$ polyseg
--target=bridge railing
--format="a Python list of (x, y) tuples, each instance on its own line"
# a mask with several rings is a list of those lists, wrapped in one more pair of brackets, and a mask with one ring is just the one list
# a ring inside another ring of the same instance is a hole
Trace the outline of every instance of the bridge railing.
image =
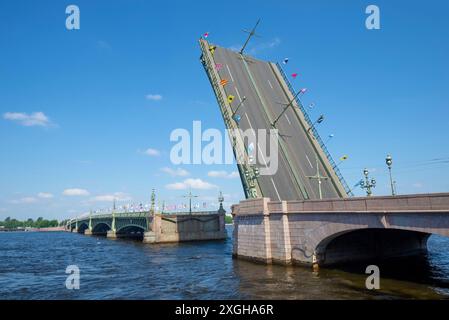
[(193, 211), (191, 212), (164, 212), (161, 214), (166, 215), (203, 215), (212, 214), (216, 214), (219, 212), (217, 211)]
[[(345, 190), (349, 196), (353, 196), (352, 192), (341, 173), (337, 165), (330, 154), (320, 136), (303, 105), (299, 97), (297, 95), (295, 100), (301, 111), (302, 112), (307, 123), (310, 127), (313, 134), (319, 145), (326, 156), (334, 171), (343, 186)], [(296, 93), (279, 63), (275, 63), (289, 89), (292, 95), (295, 97)]]
[[(212, 211), (208, 211), (176, 212), (177, 211), (171, 212), (157, 212), (155, 213), (166, 215), (198, 215), (215, 214), (219, 213), (216, 209)], [(149, 211), (143, 211), (139, 212), (115, 212), (115, 218), (124, 218), (129, 217), (133, 218), (146, 217), (150, 214)], [(91, 218), (96, 219), (107, 218), (111, 218), (112, 212), (108, 213), (105, 213), (89, 215), (76, 218), (70, 220), (70, 222), (74, 222), (76, 220), (80, 221), (87, 220)]]

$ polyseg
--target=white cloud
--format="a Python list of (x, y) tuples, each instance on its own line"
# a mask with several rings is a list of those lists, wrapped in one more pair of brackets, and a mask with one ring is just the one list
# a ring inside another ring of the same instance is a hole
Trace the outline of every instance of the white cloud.
[(49, 118), (42, 112), (36, 112), (29, 114), (25, 113), (11, 112), (7, 112), (3, 114), (3, 118), (6, 120), (15, 121), (21, 125), (26, 126), (40, 126), (47, 127), (51, 125), (52, 124)]
[(133, 199), (127, 194), (122, 192), (115, 192), (117, 193), (109, 194), (99, 195), (92, 198), (91, 201), (100, 202), (113, 202), (114, 200), (119, 201), (129, 201)]
[(160, 151), (156, 149), (150, 148), (149, 148), (143, 152), (145, 154), (149, 156), (160, 156)]
[(181, 168), (177, 168), (175, 171), (174, 169), (167, 167), (165, 167), (160, 170), (168, 174), (173, 177), (179, 176), (181, 177), (188, 176), (190, 173), (186, 170)]
[(239, 173), (236, 171), (234, 171), (229, 173), (226, 171), (209, 171), (208, 174), (209, 177), (217, 178), (221, 178), (230, 179), (237, 178), (239, 177)]
[(280, 45), (281, 41), (278, 37), (276, 37), (270, 41), (259, 44), (250, 49), (249, 52), (252, 55), (256, 54), (260, 51), (267, 49), (271, 49), (276, 47)]
[(27, 204), (34, 203), (38, 200), (36, 198), (32, 197), (26, 197), (16, 200), (11, 200), (10, 203), (15, 204)]
[(43, 192), (41, 192), (36, 195), (40, 198), (45, 199), (49, 199), (54, 197), (54, 195), (50, 193)]
[[(282, 43), (281, 42), (280, 38), (276, 37), (271, 40), (266, 42), (260, 43), (254, 46), (248, 50), (247, 51), (250, 55), (254, 55), (266, 49), (271, 49), (276, 47), (280, 45)], [(237, 52), (241, 50), (242, 46), (241, 44), (237, 44), (229, 47), (230, 50)]]
[(148, 94), (144, 97), (148, 100), (155, 101), (159, 101), (163, 99), (162, 95), (158, 94)]
[(72, 189), (67, 189), (63, 191), (63, 195), (68, 196), (87, 196), (90, 194), (87, 190), (83, 189), (75, 188), (70, 188)]
[(206, 190), (218, 188), (217, 186), (207, 182), (200, 179), (194, 179), (191, 178), (187, 179), (182, 182), (178, 182), (166, 185), (166, 188), (170, 190), (184, 190), (190, 188), (195, 189)]

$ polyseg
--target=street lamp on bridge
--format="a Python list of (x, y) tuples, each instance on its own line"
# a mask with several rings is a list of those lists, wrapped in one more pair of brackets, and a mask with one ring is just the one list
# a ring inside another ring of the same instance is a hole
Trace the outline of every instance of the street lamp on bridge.
[[(236, 119), (234, 117), (239, 109), (242, 105), (246, 99), (246, 96), (243, 96), (242, 100), (240, 102), (234, 111), (233, 110), (232, 117), (235, 121)], [(236, 122), (238, 122), (237, 120)]]
[(188, 194), (182, 197), (189, 198), (189, 214), (192, 214), (192, 198), (195, 198), (199, 196), (197, 195), (193, 195), (191, 191), (191, 190), (190, 188), (189, 194)]
[(296, 99), (297, 97), (300, 93), (304, 93), (303, 89), (299, 91), (298, 91), (293, 98), (293, 99), (286, 104), (284, 103), (278, 103), (285, 105), (284, 109), (281, 112), (276, 118), (271, 125), (274, 129), (276, 125), (276, 124), (282, 116), (293, 103)]
[(394, 182), (392, 178), (392, 174), (391, 170), (392, 164), (392, 159), (391, 155), (387, 155), (386, 159), (386, 163), (389, 170), (390, 183), (391, 187), (392, 196), (395, 196), (396, 194), (395, 189)]
[(329, 178), (326, 176), (321, 176), (319, 169), (319, 163), (318, 156), (319, 155), (315, 154), (316, 158), (316, 163), (317, 171), (315, 175), (313, 176), (306, 176), (310, 179), (314, 179), (318, 181), (318, 185), (319, 197), (320, 201), (322, 198), (322, 190), (321, 183), (322, 185), (322, 180), (326, 180)]
[(362, 189), (366, 189), (366, 192), (368, 197), (372, 196), (372, 187), (373, 189), (376, 185), (376, 181), (377, 180), (373, 179), (370, 180), (368, 176), (369, 175), (369, 171), (365, 168), (363, 171), (363, 173), (365, 177), (365, 181), (361, 181), (360, 184), (360, 185)]
[(309, 133), (313, 128), (314, 130), (315, 125), (318, 124), (322, 123), (324, 120), (324, 116), (322, 113), (318, 118), (312, 125), (312, 126), (309, 127), (307, 131)]

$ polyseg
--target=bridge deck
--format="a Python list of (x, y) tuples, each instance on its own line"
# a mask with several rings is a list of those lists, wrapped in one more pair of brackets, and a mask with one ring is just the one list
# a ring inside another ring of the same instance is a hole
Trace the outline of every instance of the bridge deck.
[[(261, 175), (258, 180), (262, 196), (277, 200), (319, 199), (318, 181), (307, 178), (317, 174), (317, 156), (320, 175), (330, 177), (321, 182), (322, 198), (331, 198), (346, 197), (346, 193), (330, 164), (311, 133), (307, 131), (309, 127), (307, 123), (300, 118), (304, 117), (295, 102), (278, 121), (276, 125), (280, 135), (279, 144), (279, 166), (277, 172), (272, 175)], [(267, 129), (266, 138), (269, 142), (269, 131), (274, 120), (282, 111), (285, 106), (278, 103), (289, 103), (293, 97), (277, 66), (271, 63), (258, 60), (248, 56), (243, 56), (233, 51), (216, 46), (213, 56), (214, 62), (223, 66), (218, 71), (220, 78), (229, 81), (224, 87), (226, 95), (232, 95), (236, 98), (232, 105), (233, 109), (246, 97), (238, 112), (241, 116), (239, 126), (242, 130), (253, 129)], [(257, 158), (259, 164), (264, 166), (264, 160), (258, 150)]]

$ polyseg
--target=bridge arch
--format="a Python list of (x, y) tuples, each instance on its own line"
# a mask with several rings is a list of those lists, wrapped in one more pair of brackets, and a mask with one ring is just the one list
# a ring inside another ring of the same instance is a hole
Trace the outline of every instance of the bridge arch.
[(315, 250), (317, 261), (320, 265), (332, 265), (350, 262), (369, 261), (377, 261), (388, 258), (422, 253), (427, 250), (427, 240), (431, 234), (425, 232), (395, 228), (358, 228), (339, 232), (323, 239), (316, 245)]
[(78, 233), (84, 234), (85, 230), (87, 230), (89, 228), (88, 223), (84, 222), (83, 221), (80, 225), (79, 223), (78, 230), (77, 229)]
[(145, 231), (147, 231), (141, 225), (135, 224), (129, 224), (123, 226), (119, 229), (116, 232), (119, 237), (143, 239)]
[(111, 230), (111, 226), (108, 223), (104, 222), (100, 222), (95, 224), (94, 223), (92, 230), (92, 234), (99, 235), (106, 235), (109, 230)]

